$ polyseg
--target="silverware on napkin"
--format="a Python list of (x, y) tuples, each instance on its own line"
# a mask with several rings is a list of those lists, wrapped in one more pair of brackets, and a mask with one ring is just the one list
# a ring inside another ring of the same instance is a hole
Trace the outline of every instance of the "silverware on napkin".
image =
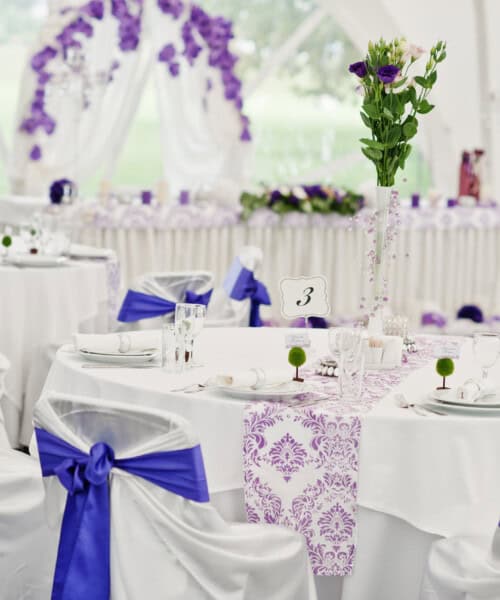
[(394, 399), (398, 407), (405, 409), (410, 409), (416, 414), (420, 416), (429, 416), (432, 414), (442, 416), (446, 413), (439, 412), (428, 407), (422, 405), (418, 403), (409, 403), (403, 393), (399, 393), (394, 395)]

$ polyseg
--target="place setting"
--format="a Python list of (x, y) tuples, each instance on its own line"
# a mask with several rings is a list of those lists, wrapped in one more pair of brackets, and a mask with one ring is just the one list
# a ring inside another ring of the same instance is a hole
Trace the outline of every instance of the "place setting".
[(500, 600), (500, 253), (500, 135), (497, 91), (500, 79), (494, 24), (500, 23), (500, 2), (472, 0), (411, 3), (407, 0), (196, 0), (5, 0), (0, 3), (0, 257), (0, 600)]

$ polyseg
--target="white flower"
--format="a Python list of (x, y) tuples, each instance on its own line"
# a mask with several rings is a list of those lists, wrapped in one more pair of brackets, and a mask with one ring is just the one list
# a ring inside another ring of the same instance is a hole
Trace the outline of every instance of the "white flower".
[(294, 197), (300, 200), (304, 200), (307, 199), (307, 195), (303, 188), (299, 186), (296, 186), (292, 188), (292, 193)]
[(290, 195), (291, 190), (290, 189), (288, 186), (280, 186), (278, 190), (279, 192), (282, 196), (286, 196)]
[(356, 94), (357, 94), (363, 97), (365, 96), (365, 92), (364, 87), (363, 85), (357, 85), (355, 89)]
[(405, 62), (412, 59), (416, 60), (422, 56), (426, 52), (424, 48), (415, 44), (410, 43), (406, 41), (403, 44), (403, 59)]
[(8, 226), (5, 226), (4, 231), (4, 235), (9, 236), (11, 236), (13, 232), (13, 231), (12, 227)]
[(393, 86), (404, 78), (403, 77), (400, 72), (394, 80), (392, 84), (389, 84), (385, 85), (385, 91), (388, 93), (400, 93), (405, 90), (408, 86), (409, 85), (409, 81), (405, 82), (406, 83), (397, 87)]

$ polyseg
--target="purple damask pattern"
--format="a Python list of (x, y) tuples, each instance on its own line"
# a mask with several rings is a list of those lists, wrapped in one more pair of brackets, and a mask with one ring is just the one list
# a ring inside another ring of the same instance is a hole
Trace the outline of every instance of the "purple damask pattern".
[(306, 539), (313, 571), (316, 575), (333, 576), (344, 576), (352, 573), (356, 551), (356, 511), (359, 449), (362, 426), (362, 416), (372, 409), (374, 405), (413, 371), (427, 364), (434, 355), (435, 339), (421, 337), (418, 341), (419, 352), (409, 355), (399, 370), (371, 371), (366, 374), (364, 395), (359, 402), (345, 401), (340, 398), (337, 381), (309, 374), (308, 379), (314, 386), (313, 397), (322, 398), (311, 404), (305, 399), (302, 406), (296, 400), (281, 403), (263, 402), (248, 404), (245, 410), (244, 433), (244, 479), (246, 511), (249, 522), (281, 524), (302, 533)]

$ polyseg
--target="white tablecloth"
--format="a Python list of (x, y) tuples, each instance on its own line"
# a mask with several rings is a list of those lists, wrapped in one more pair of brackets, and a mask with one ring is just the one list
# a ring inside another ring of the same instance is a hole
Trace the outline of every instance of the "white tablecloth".
[(22, 268), (0, 265), (0, 352), (6, 356), (12, 365), (6, 379), (7, 397), (2, 406), (10, 441), (16, 447), (19, 443), (27, 445), (31, 436), (31, 421), (32, 409), (38, 398), (57, 347), (70, 341), (72, 333), (79, 331), (107, 331), (109, 322), (108, 306), (110, 283), (107, 263), (74, 262), (68, 265), (55, 268)]
[[(361, 589), (369, 589), (372, 584), (383, 590), (391, 589), (386, 575), (402, 565), (388, 565), (386, 558), (363, 547), (363, 539), (374, 541), (376, 529), (383, 536), (385, 527), (380, 519), (369, 516), (375, 511), (394, 518), (387, 530), (400, 542), (402, 534), (409, 544), (416, 543), (422, 555), (434, 535), (446, 536), (467, 533), (490, 534), (497, 519), (500, 502), (500, 479), (497, 475), (497, 458), (500, 453), (500, 419), (432, 416), (423, 417), (397, 407), (389, 395), (374, 410), (362, 418), (358, 504), (368, 510), (362, 520), (360, 512), (359, 553), (353, 576), (344, 581), (342, 600), (365, 600), (366, 596), (357, 595)], [(221, 369), (253, 366), (286, 365), (284, 329), (228, 330), (205, 330), (200, 337), (199, 360), (207, 362), (206, 367), (183, 374), (167, 374), (159, 369), (132, 370), (82, 369), (80, 360), (71, 353), (61, 350), (47, 380), (47, 388), (169, 409), (186, 417), (200, 434), (211, 492), (218, 495), (241, 489), (243, 485), (242, 447), (244, 403), (209, 391), (193, 394), (169, 392), (191, 381), (204, 382), (208, 376)], [(411, 401), (421, 399), (438, 382), (432, 364), (410, 375), (399, 387)], [(400, 559), (411, 572), (413, 589), (408, 589), (405, 596), (373, 596), (369, 600), (412, 600), (417, 598), (421, 563), (417, 559), (413, 572), (407, 556)], [(477, 373), (472, 366), (470, 342), (466, 342), (451, 383), (455, 384)], [(316, 353), (326, 353), (326, 332), (315, 331), (313, 340)], [(389, 554), (396, 560), (399, 551), (393, 547)], [(372, 524), (363, 531), (363, 519)], [(500, 383), (499, 371), (494, 373)], [(374, 567), (380, 560), (380, 570)]]

